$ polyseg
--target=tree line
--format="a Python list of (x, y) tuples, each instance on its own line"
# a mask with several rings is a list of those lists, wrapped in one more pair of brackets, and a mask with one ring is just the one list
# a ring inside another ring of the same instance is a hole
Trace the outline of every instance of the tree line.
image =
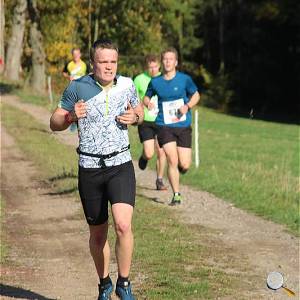
[(299, 108), (300, 58), (300, 34), (300, 2), (296, 0), (122, 0), (1, 0), (1, 48), (0, 53), (2, 62), (0, 71), (7, 78), (13, 80), (26, 80), (33, 89), (42, 92), (46, 89), (46, 75), (60, 74), (63, 66), (70, 57), (71, 49), (75, 46), (80, 47), (88, 61), (88, 50), (93, 41), (100, 37), (111, 38), (119, 44), (120, 54), (119, 72), (129, 76), (134, 76), (142, 71), (143, 56), (149, 53), (158, 53), (167, 46), (177, 47), (179, 54), (179, 68), (188, 73), (195, 79), (202, 94), (202, 104), (223, 112), (234, 113), (257, 118), (275, 118), (287, 121), (294, 121), (298, 119)]

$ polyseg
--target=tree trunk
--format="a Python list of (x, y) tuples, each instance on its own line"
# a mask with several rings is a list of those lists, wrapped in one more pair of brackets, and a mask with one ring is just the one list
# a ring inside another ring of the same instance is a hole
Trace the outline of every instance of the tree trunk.
[(23, 50), (23, 41), (25, 26), (25, 21), (27, 5), (27, 0), (19, 0), (14, 10), (12, 25), (12, 33), (8, 43), (5, 66), (5, 75), (8, 79), (13, 80), (19, 80), (19, 75), (21, 64), (21, 58)]
[(0, 74), (2, 74), (4, 70), (4, 63), (5, 59), (4, 50), (4, 34), (5, 22), (4, 5), (4, 0), (0, 0)]
[(92, 13), (92, 0), (89, 0), (88, 5), (88, 13), (89, 27), (88, 42), (88, 49), (90, 49), (92, 44), (91, 38), (92, 18), (91, 19)]
[(43, 39), (42, 34), (40, 30), (40, 18), (38, 8), (37, 10), (36, 0), (28, 0), (28, 9), (31, 22), (30, 31), (30, 42), (32, 50), (32, 76), (30, 82), (30, 86), (36, 91), (44, 93), (46, 88), (45, 60), (45, 54), (43, 46)]

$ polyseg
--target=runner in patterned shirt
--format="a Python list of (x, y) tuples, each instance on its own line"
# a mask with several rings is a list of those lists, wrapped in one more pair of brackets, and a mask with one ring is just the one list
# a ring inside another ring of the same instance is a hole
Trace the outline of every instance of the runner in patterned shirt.
[(192, 157), (191, 112), (191, 108), (199, 102), (200, 98), (197, 88), (191, 77), (183, 73), (175, 71), (178, 63), (178, 54), (176, 48), (169, 48), (162, 52), (161, 57), (163, 68), (163, 75), (151, 79), (147, 89), (146, 95), (143, 101), (148, 108), (152, 109), (153, 105), (150, 99), (156, 94), (158, 98), (158, 114), (156, 119), (156, 123), (159, 127), (157, 138), (159, 144), (165, 151), (168, 163), (168, 177), (174, 194), (172, 199), (170, 205), (180, 204), (182, 200), (179, 188), (179, 172), (183, 174), (187, 171), (190, 166)]
[(122, 300), (129, 300), (134, 299), (131, 290), (131, 285), (128, 279), (131, 263), (133, 248), (133, 235), (131, 227), (136, 188), (134, 170), (129, 149), (129, 143), (127, 126), (140, 124), (143, 120), (143, 109), (137, 96), (135, 86), (130, 78), (117, 75), (118, 48), (109, 40), (98, 40), (93, 45), (90, 52), (90, 57), (93, 68), (93, 73), (72, 81), (63, 94), (60, 105), (53, 114), (50, 120), (50, 126), (53, 131), (65, 130), (73, 121), (78, 121), (79, 135), (79, 174), (78, 183), (80, 196), (90, 232), (90, 249), (100, 281), (99, 286), (99, 295), (98, 300), (110, 299), (113, 287), (109, 274), (110, 247), (107, 240), (108, 228), (108, 201), (110, 202), (113, 220), (115, 225), (116, 237), (116, 244), (115, 248), (118, 267), (118, 277), (116, 287), (116, 293)]

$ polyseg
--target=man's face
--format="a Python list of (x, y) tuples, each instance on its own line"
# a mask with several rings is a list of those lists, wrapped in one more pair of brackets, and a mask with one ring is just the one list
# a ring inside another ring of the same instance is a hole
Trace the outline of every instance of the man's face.
[(148, 72), (151, 77), (153, 77), (157, 76), (159, 72), (160, 64), (158, 62), (152, 61), (154, 62), (149, 62), (148, 65)]
[(81, 53), (79, 49), (75, 49), (72, 54), (73, 58), (74, 63), (75, 62), (78, 62), (79, 61), (81, 57)]
[(116, 75), (117, 70), (117, 66), (118, 54), (116, 50), (112, 49), (106, 49), (98, 48), (95, 52), (93, 64), (93, 71), (97, 79), (99, 80), (101, 84), (106, 85), (112, 83)]
[(162, 61), (163, 67), (166, 72), (171, 72), (176, 70), (177, 63), (176, 54), (172, 52), (166, 52), (163, 56)]

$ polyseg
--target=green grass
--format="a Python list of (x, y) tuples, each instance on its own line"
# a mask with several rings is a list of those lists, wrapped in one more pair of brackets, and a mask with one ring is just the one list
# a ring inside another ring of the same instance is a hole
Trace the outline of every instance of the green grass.
[[(214, 257), (217, 261), (216, 247), (209, 249), (207, 245), (192, 241), (205, 230), (196, 226), (188, 226), (179, 223), (174, 212), (164, 207), (160, 207), (143, 197), (137, 197), (134, 222), (135, 242), (134, 264), (132, 270), (132, 278), (143, 277), (136, 295), (146, 299), (214, 299), (219, 296), (234, 294), (233, 287), (237, 288), (240, 284), (236, 275), (227, 275), (224, 271), (212, 268), (205, 263), (206, 258), (210, 258), (214, 249)], [(15, 138), (17, 144), (26, 156), (38, 166), (41, 173), (41, 179), (52, 187), (53, 192), (60, 193), (72, 192), (74, 196), (78, 198), (76, 189), (77, 155), (72, 147), (58, 143), (55, 138), (45, 131), (44, 127), (27, 114), (7, 105), (2, 105), (3, 116), (2, 121), (9, 133)]]
[[(299, 126), (244, 119), (220, 114), (204, 108), (199, 108), (200, 166), (197, 170), (193, 164), (189, 172), (180, 178), (181, 182), (212, 193), (219, 197), (229, 201), (240, 207), (278, 223), (285, 224), (293, 233), (297, 233), (299, 226)], [(136, 160), (141, 152), (141, 144), (131, 142), (133, 156)], [(137, 130), (131, 127), (131, 141), (136, 141)], [(150, 163), (150, 167), (154, 168), (154, 160)]]

